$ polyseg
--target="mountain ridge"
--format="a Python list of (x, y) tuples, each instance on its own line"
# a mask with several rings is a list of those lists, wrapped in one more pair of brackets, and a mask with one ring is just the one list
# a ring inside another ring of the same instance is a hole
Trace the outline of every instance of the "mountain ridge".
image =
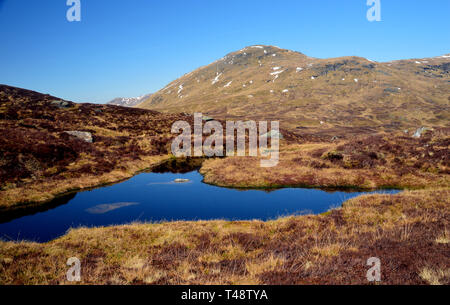
[(144, 95), (137, 97), (126, 98), (124, 97), (119, 97), (115, 98), (107, 103), (107, 104), (112, 105), (123, 106), (128, 107), (132, 107), (137, 105), (150, 97), (151, 97), (152, 93)]

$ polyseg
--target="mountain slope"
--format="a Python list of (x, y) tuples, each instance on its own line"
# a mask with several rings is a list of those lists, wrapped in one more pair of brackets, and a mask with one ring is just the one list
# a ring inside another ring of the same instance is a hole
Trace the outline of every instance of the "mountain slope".
[(202, 67), (177, 79), (141, 103), (137, 107), (167, 112), (202, 112), (216, 118), (225, 119), (268, 119), (279, 120), (282, 127), (307, 133), (307, 130), (336, 132), (346, 127), (358, 127), (362, 130), (394, 130), (427, 126), (448, 126), (450, 119), (449, 109), (450, 93), (450, 56), (446, 55), (427, 59), (404, 60), (381, 63), (358, 57), (345, 57), (326, 59), (313, 58), (300, 53), (269, 46), (252, 46), (229, 54), (208, 66)]
[[(94, 186), (130, 177), (137, 171), (148, 168), (168, 158), (171, 140), (177, 135), (171, 134), (171, 127), (174, 122), (180, 120), (192, 122), (192, 117), (176, 114), (163, 114), (149, 110), (122, 107), (111, 105), (87, 104), (78, 104), (41, 93), (0, 84), (0, 215), (3, 210), (34, 205), (29, 202), (43, 202), (69, 190)], [(89, 141), (82, 137), (81, 133), (90, 135)]]

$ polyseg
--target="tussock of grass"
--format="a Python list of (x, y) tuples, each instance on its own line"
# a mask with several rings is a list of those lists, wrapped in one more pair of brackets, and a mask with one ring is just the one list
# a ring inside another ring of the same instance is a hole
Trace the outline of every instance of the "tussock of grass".
[(436, 242), (440, 244), (448, 244), (450, 241), (450, 236), (447, 230), (445, 230), (440, 236), (436, 238)]
[(419, 274), (421, 278), (429, 284), (432, 285), (439, 285), (448, 284), (448, 281), (450, 277), (450, 269), (442, 270), (440, 269), (436, 270), (432, 268), (426, 267), (421, 270), (420, 274)]

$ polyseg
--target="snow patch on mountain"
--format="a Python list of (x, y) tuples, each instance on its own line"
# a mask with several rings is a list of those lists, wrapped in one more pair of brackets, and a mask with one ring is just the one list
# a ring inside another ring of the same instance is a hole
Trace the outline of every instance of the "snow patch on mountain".
[(216, 84), (219, 80), (219, 79), (222, 74), (221, 72), (219, 75), (218, 73), (212, 82), (212, 85)]
[(124, 98), (122, 97), (116, 98), (107, 103), (107, 104), (112, 105), (122, 106), (127, 107), (131, 107), (135, 106), (139, 104), (150, 97), (153, 94), (146, 94), (148, 95), (143, 95), (138, 97)]

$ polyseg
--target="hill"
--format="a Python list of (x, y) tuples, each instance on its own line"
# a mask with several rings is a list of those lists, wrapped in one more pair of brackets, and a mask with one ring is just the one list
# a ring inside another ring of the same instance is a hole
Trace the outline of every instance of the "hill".
[(282, 127), (301, 133), (330, 134), (344, 135), (349, 132), (376, 132), (382, 130), (390, 131), (407, 129), (411, 132), (421, 126), (448, 126), (450, 119), (449, 103), (450, 99), (450, 56), (446, 55), (432, 58), (404, 60), (380, 63), (359, 57), (345, 57), (326, 59), (312, 58), (301, 53), (270, 46), (250, 46), (236, 52), (231, 53), (211, 64), (200, 68), (187, 74), (172, 82), (141, 103), (137, 107), (166, 112), (201, 112), (218, 119), (266, 119), (279, 120)]
[(169, 152), (171, 140), (175, 135), (171, 134), (171, 124), (178, 120), (192, 121), (192, 117), (176, 114), (163, 114), (149, 110), (122, 107), (110, 105), (86, 104), (78, 104), (51, 96), (24, 89), (0, 85), (0, 210), (9, 208), (31, 202), (43, 202), (69, 190), (75, 190), (121, 180), (132, 176), (136, 172), (150, 167), (166, 159)]

